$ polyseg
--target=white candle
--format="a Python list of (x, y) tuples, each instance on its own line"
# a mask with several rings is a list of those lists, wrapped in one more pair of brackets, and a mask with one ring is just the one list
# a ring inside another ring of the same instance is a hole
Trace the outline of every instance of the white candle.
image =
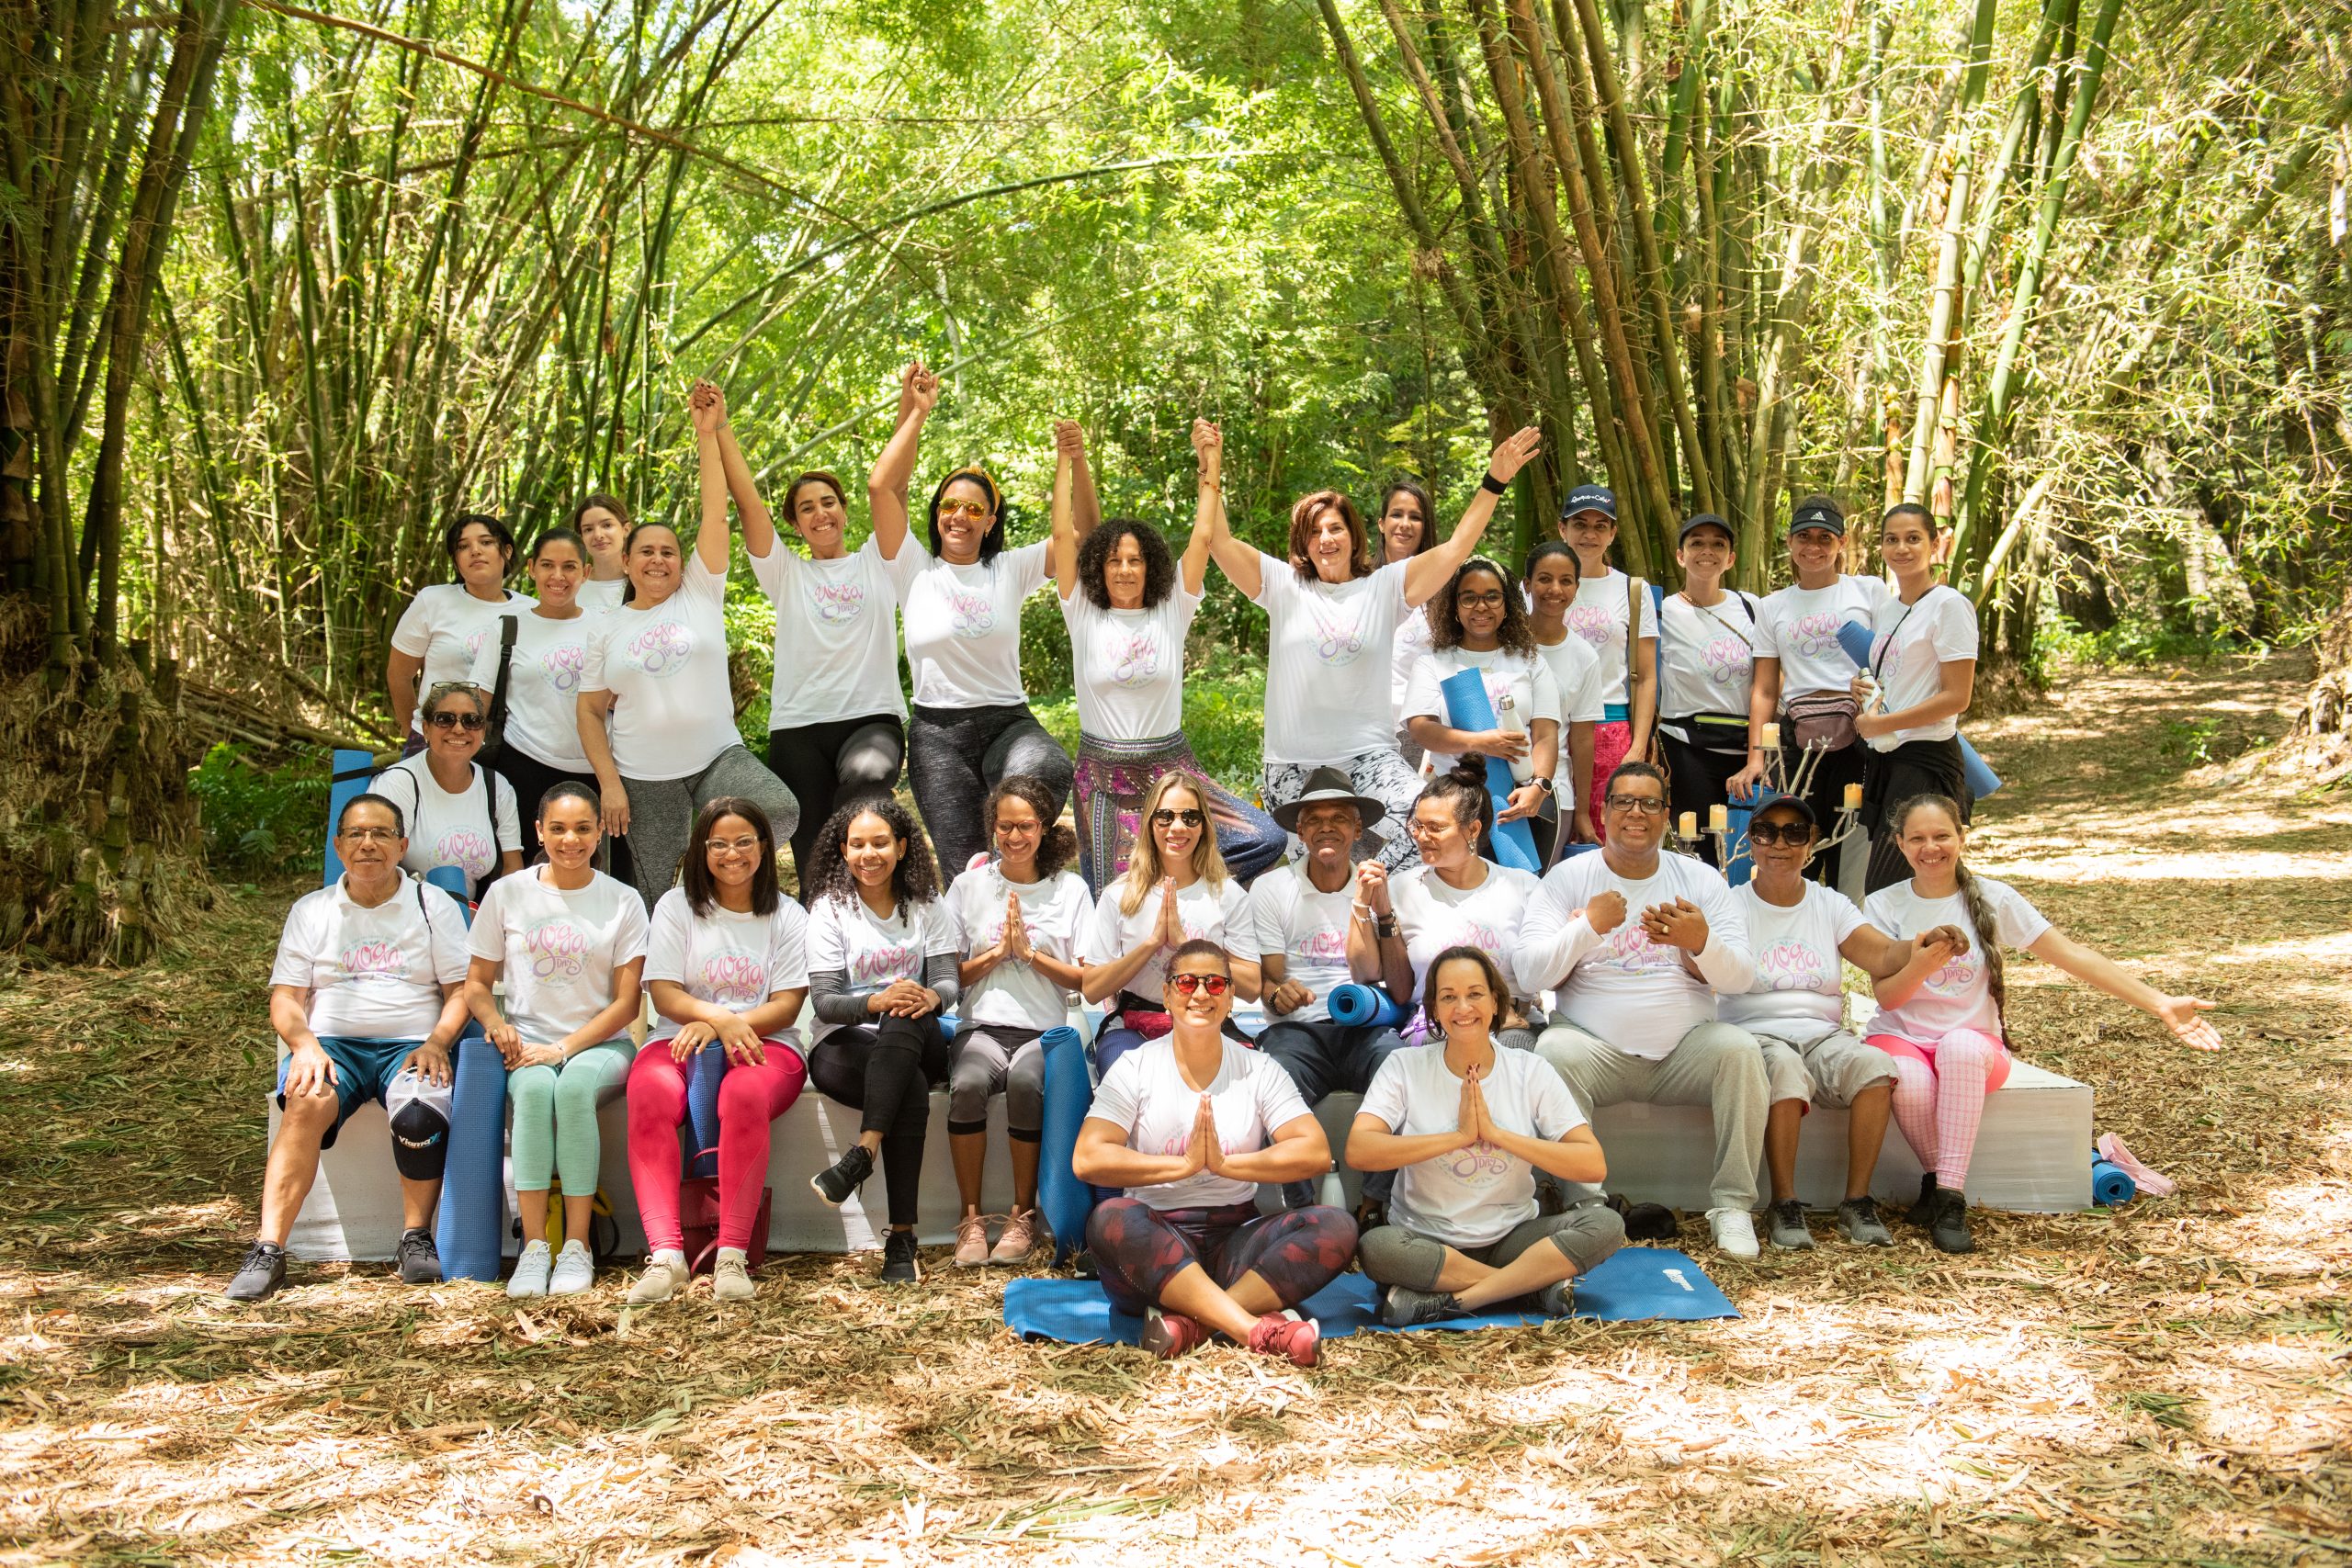
[(1761, 749), (1769, 751), (1779, 749), (1780, 741), (1780, 726), (1775, 722), (1768, 722), (1761, 726)]
[(1708, 823), (1710, 832), (1718, 833), (1726, 831), (1728, 827), (1728, 813), (1726, 805), (1719, 803), (1712, 805), (1709, 809)]
[(1679, 836), (1686, 840), (1694, 839), (1697, 835), (1697, 818), (1695, 812), (1686, 811), (1679, 815), (1678, 825)]
[(1862, 784), (1855, 783), (1849, 783), (1844, 786), (1842, 805), (1845, 810), (1859, 810), (1862, 803)]

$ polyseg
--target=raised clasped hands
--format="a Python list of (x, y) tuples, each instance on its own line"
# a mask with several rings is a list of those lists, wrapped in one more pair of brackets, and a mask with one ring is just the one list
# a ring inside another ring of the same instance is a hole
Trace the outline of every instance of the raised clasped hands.
[(1669, 903), (1653, 905), (1645, 910), (1642, 917), (1643, 929), (1653, 942), (1676, 947), (1695, 954), (1705, 947), (1709, 935), (1709, 928), (1703, 914), (1688, 898), (1678, 897)]

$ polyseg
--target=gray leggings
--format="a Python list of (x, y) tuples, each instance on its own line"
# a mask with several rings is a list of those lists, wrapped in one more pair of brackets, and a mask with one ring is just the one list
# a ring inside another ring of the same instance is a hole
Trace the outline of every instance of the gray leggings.
[(739, 743), (725, 750), (698, 773), (668, 780), (641, 780), (622, 776), (629, 799), (628, 843), (634, 882), (650, 908), (674, 884), (696, 812), (712, 799), (729, 795), (747, 798), (765, 811), (776, 843), (788, 840), (799, 818), (798, 805), (792, 792), (746, 747)]
[(1024, 704), (964, 708), (914, 707), (909, 728), (909, 769), (912, 790), (938, 860), (939, 881), (944, 886), (963, 871), (975, 855), (987, 847), (983, 827), (984, 797), (1007, 776), (1026, 775), (1041, 781), (1053, 799), (1048, 823), (1059, 817), (1071, 787), (1075, 769), (1069, 756), (1042, 726)]
[(1008, 1133), (1013, 1137), (1035, 1141), (1041, 1135), (1043, 1110), (1044, 1060), (1041, 1040), (1043, 1031), (1003, 1025), (965, 1025), (950, 1044), (948, 1129), (951, 1134), (985, 1131), (989, 1096), (1000, 1091), (1005, 1094)]
[[(1539, 1242), (1548, 1240), (1575, 1265), (1577, 1277), (1585, 1276), (1622, 1247), (1625, 1238), (1623, 1222), (1613, 1210), (1590, 1204), (1554, 1215), (1539, 1214), (1516, 1225), (1497, 1241), (1483, 1247), (1451, 1247), (1472, 1260), (1498, 1269), (1516, 1259)], [(1362, 1233), (1358, 1257), (1363, 1273), (1376, 1282), (1421, 1291), (1434, 1290), (1450, 1246), (1392, 1223)]]

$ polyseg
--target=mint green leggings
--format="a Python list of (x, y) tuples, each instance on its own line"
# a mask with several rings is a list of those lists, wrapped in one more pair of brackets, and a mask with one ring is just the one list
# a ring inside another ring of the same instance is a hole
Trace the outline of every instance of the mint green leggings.
[(509, 1071), (508, 1092), (512, 1107), (511, 1156), (514, 1185), (517, 1191), (546, 1190), (558, 1174), (568, 1196), (587, 1196), (596, 1190), (600, 1160), (597, 1109), (604, 1100), (621, 1093), (634, 1055), (629, 1041), (625, 1037), (580, 1050), (559, 1067), (536, 1065)]

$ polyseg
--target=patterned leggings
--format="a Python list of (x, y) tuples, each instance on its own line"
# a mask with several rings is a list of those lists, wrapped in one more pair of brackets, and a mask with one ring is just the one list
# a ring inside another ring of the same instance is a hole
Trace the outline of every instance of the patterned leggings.
[(1874, 1034), (1867, 1043), (1891, 1056), (1895, 1077), (1892, 1112), (1922, 1167), (1935, 1175), (1940, 1189), (1963, 1190), (1986, 1100), (2006, 1082), (2013, 1061), (2000, 1039), (1976, 1030), (1958, 1029), (1933, 1042), (1917, 1042), (1890, 1034)]
[(1114, 1197), (1095, 1208), (1087, 1224), (1088, 1244), (1100, 1267), (1102, 1286), (1114, 1308), (1136, 1316), (1159, 1303), (1170, 1280), (1198, 1263), (1219, 1287), (1227, 1289), (1253, 1270), (1272, 1290), (1281, 1307), (1291, 1307), (1306, 1300), (1349, 1269), (1358, 1234), (1353, 1220), (1338, 1208), (1317, 1205), (1260, 1218), (1253, 1203), (1214, 1208), (1159, 1211), (1132, 1197)]
[[(1369, 826), (1358, 846), (1359, 858), (1377, 858), (1392, 874), (1419, 863), (1419, 850), (1409, 833), (1409, 819), (1421, 786), (1419, 778), (1393, 747), (1361, 753), (1327, 764), (1345, 770), (1356, 793), (1381, 801), (1386, 809), (1378, 821)], [(1269, 810), (1302, 795), (1313, 766), (1269, 761), (1262, 769), (1264, 798)]]

